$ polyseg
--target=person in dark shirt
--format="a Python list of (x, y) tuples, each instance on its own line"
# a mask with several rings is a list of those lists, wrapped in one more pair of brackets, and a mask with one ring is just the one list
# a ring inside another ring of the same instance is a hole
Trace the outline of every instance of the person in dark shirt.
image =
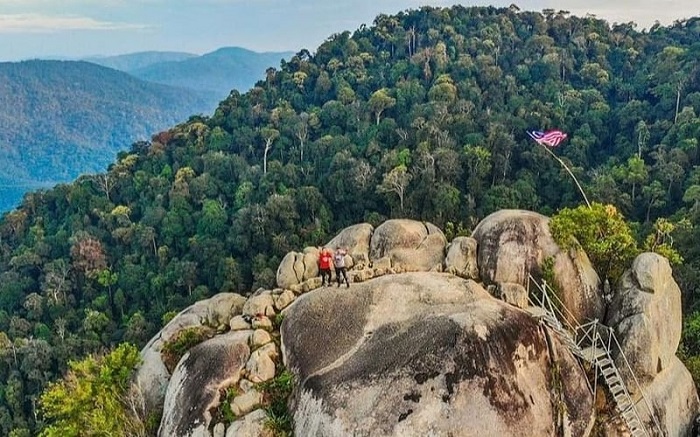
[(333, 256), (333, 260), (336, 274), (337, 286), (340, 287), (343, 279), (349, 289), (349, 282), (348, 277), (346, 271), (345, 256), (347, 255), (347, 251), (343, 248), (338, 248)]

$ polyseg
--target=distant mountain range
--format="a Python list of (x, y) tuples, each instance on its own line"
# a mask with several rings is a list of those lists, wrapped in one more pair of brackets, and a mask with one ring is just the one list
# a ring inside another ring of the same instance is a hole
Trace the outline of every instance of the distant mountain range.
[(113, 56), (99, 57), (90, 57), (83, 60), (107, 67), (126, 72), (130, 72), (156, 64), (168, 62), (176, 62), (198, 57), (199, 55), (183, 52), (147, 51)]
[(74, 179), (80, 174), (102, 171), (113, 161), (116, 153), (129, 147), (135, 141), (148, 139), (158, 131), (184, 121), (194, 114), (209, 114), (234, 88), (245, 92), (264, 76), (265, 70), (270, 67), (279, 67), (281, 59), (290, 57), (292, 53), (258, 53), (238, 48), (224, 48), (202, 56), (178, 52), (144, 52), (78, 61), (36, 60), (13, 63), (0, 63), (0, 187), (0, 213), (14, 207), (26, 191)]
[(142, 80), (194, 90), (210, 103), (210, 112), (215, 109), (219, 101), (224, 99), (234, 89), (244, 92), (253, 87), (257, 81), (263, 78), (266, 70), (270, 67), (279, 67), (281, 60), (290, 58), (294, 52), (270, 52), (260, 53), (237, 47), (226, 47), (201, 56), (182, 52), (142, 52), (111, 57), (85, 59), (88, 61), (126, 72)]

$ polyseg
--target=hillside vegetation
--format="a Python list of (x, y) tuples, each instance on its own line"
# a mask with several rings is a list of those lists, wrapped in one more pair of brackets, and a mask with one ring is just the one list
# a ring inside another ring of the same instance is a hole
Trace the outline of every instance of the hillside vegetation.
[(5, 163), (0, 170), (0, 212), (18, 204), (22, 194), (30, 188), (73, 179), (82, 173), (105, 171), (108, 164), (113, 161), (117, 152), (125, 148), (127, 142), (148, 139), (153, 132), (187, 119), (189, 115), (203, 111), (207, 105), (203, 99), (191, 91), (141, 81), (124, 73), (85, 62), (65, 61), (28, 61), (16, 63), (0, 63), (0, 162)]
[[(277, 265), (288, 251), (322, 243), (338, 229), (364, 220), (376, 224), (391, 216), (431, 221), (452, 235), (468, 232), (479, 219), (500, 208), (526, 208), (547, 214), (582, 203), (581, 195), (561, 166), (526, 136), (526, 129), (560, 128), (570, 136), (555, 152), (573, 169), (591, 201), (615, 205), (631, 223), (637, 238), (648, 234), (659, 217), (665, 217), (648, 246), (673, 243), (686, 261), (675, 269), (688, 316), (685, 347), (688, 360), (700, 353), (700, 317), (696, 316), (700, 267), (698, 224), (700, 220), (700, 116), (700, 17), (639, 33), (633, 24), (611, 24), (592, 17), (581, 18), (548, 10), (541, 13), (487, 7), (428, 8), (377, 17), (373, 25), (332, 36), (313, 53), (303, 49), (245, 93), (232, 92), (210, 117), (194, 117), (122, 152), (106, 173), (28, 195), (19, 209), (5, 215), (0, 227), (0, 432), (34, 432), (44, 424), (34, 416), (35, 400), (43, 388), (65, 370), (67, 360), (130, 341), (141, 346), (170, 315), (193, 301), (223, 291), (243, 292), (273, 284)], [(125, 109), (124, 117), (143, 121), (144, 114)]]

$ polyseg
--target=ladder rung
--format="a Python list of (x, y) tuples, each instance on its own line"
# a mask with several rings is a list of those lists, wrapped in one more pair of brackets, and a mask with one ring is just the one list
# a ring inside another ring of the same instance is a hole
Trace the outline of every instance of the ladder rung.
[(608, 359), (609, 358), (605, 358), (600, 360), (599, 360), (597, 364), (601, 368), (609, 366), (613, 364), (612, 360)]

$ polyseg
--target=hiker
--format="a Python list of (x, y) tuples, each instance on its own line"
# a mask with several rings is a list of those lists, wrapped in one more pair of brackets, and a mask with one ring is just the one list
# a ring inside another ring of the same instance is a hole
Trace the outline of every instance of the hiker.
[(319, 268), (322, 280), (322, 286), (326, 285), (330, 286), (331, 278), (331, 270), (332, 256), (330, 250), (324, 247), (320, 252), (319, 257)]
[(349, 289), (349, 282), (348, 277), (346, 272), (345, 257), (347, 255), (347, 251), (343, 248), (338, 248), (334, 255), (334, 264), (337, 282), (337, 286), (340, 287), (342, 282), (341, 275), (344, 280)]

